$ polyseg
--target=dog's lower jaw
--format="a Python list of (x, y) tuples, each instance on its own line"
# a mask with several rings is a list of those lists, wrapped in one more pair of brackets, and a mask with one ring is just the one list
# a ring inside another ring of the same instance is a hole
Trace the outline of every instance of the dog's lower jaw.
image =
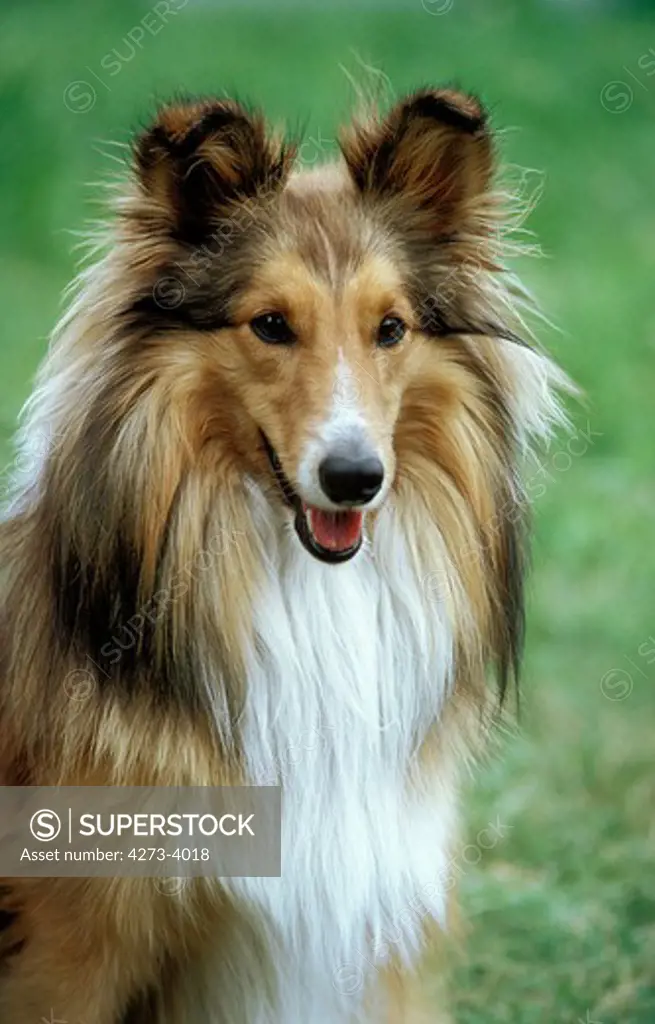
[(348, 561), (356, 555), (361, 548), (363, 540), (364, 512), (356, 509), (332, 513), (334, 518), (356, 519), (350, 531), (351, 535), (346, 543), (336, 543), (322, 544), (315, 527), (315, 521), (320, 517), (329, 519), (322, 510), (308, 505), (294, 489), (285, 473), (278, 455), (264, 432), (260, 430), (261, 439), (282, 500), (293, 515), (293, 525), (298, 538), (308, 554), (312, 557), (331, 565), (341, 564)]

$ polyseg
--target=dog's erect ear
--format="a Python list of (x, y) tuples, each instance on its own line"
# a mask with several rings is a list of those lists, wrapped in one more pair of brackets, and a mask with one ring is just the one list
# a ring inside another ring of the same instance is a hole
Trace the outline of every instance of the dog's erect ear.
[(466, 219), (467, 205), (488, 190), (493, 170), (492, 144), (485, 113), (477, 99), (452, 90), (423, 90), (408, 97), (393, 108), (384, 119), (354, 124), (341, 133), (341, 148), (352, 177), (361, 192), (383, 196), (398, 194), (430, 216), (435, 231), (445, 236), (453, 233)]
[(154, 123), (136, 140), (135, 163), (141, 187), (149, 198), (154, 200), (173, 234), (181, 240), (193, 244), (201, 244), (212, 231), (212, 222), (225, 216), (225, 211), (235, 203), (254, 197), (265, 198), (282, 185), (291, 168), (295, 153), (294, 148), (268, 133), (262, 114), (250, 112), (234, 101), (226, 99), (171, 105), (161, 109)]

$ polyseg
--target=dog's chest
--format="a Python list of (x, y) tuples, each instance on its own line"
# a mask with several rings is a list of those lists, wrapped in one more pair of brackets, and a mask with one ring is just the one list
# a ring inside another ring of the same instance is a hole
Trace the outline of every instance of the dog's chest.
[(273, 880), (243, 879), (234, 886), (264, 913), (279, 944), (276, 955), (304, 969), (317, 990), (317, 971), (338, 996), (344, 970), (364, 975), (394, 954), (407, 958), (418, 943), (426, 915), (441, 917), (444, 907), (442, 880), (453, 823), (451, 787), (436, 773), (419, 783), (410, 781), (412, 761), (438, 715), (449, 681), (452, 643), (443, 608), (426, 600), (412, 567), (396, 543), (393, 570), (368, 550), (344, 566), (326, 566), (308, 557), (292, 536), (285, 536), (270, 563), (270, 571), (255, 610), (257, 645), (251, 652), (242, 735), (251, 782), (283, 786), (282, 878)]

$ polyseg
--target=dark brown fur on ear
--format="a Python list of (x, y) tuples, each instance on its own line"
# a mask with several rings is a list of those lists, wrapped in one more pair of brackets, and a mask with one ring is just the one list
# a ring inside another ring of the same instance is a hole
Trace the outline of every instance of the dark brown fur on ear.
[(238, 201), (260, 195), (281, 185), (291, 168), (295, 150), (269, 134), (263, 117), (258, 111), (250, 112), (233, 100), (225, 99), (178, 104), (162, 108), (153, 125), (138, 138), (135, 147), (135, 163), (140, 182), (147, 196), (155, 200), (167, 214), (173, 235), (184, 243), (201, 244), (211, 232), (213, 221), (225, 213), (225, 208)]
[(485, 192), (489, 185), (493, 168), (492, 144), (485, 113), (476, 98), (451, 90), (422, 90), (411, 95), (395, 106), (383, 120), (373, 119), (363, 123), (356, 122), (341, 134), (342, 151), (354, 181), (363, 193), (404, 196), (410, 204), (423, 210), (430, 216), (433, 229), (445, 237), (455, 231), (466, 212), (466, 204)]

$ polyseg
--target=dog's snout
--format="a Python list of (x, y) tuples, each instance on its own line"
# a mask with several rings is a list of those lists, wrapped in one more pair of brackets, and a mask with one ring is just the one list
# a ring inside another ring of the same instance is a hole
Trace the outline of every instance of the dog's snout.
[(339, 455), (329, 455), (319, 465), (319, 477), (322, 489), (329, 500), (336, 504), (364, 504), (372, 500), (381, 488), (384, 476), (384, 466), (377, 456), (369, 456), (362, 458), (350, 458)]

